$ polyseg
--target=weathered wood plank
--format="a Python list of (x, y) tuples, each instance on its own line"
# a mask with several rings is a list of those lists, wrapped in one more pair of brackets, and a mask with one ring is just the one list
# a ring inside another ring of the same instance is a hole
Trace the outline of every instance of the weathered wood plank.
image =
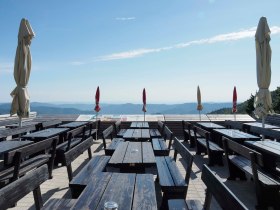
[(155, 158), (152, 146), (150, 142), (142, 142), (142, 149), (143, 163), (147, 163), (154, 164), (155, 162)]
[(90, 180), (88, 184), (79, 197), (73, 208), (73, 210), (90, 209), (96, 209), (99, 204), (99, 203), (108, 184), (112, 176), (112, 173), (98, 173), (100, 174), (96, 174), (90, 178)]
[(125, 155), (123, 159), (123, 163), (126, 164), (126, 163), (131, 164), (135, 164), (142, 163), (142, 149), (141, 142), (129, 142)]
[(117, 173), (113, 173), (113, 174), (101, 199), (97, 208), (99, 210), (103, 210), (104, 208), (104, 203), (107, 201), (114, 201), (119, 204), (118, 209), (125, 210), (131, 210), (134, 189), (134, 185), (136, 180), (136, 174)]
[(129, 142), (121, 142), (115, 151), (111, 158), (109, 162), (109, 164), (115, 164), (122, 163), (125, 156), (126, 151), (129, 144)]
[[(39, 189), (40, 185), (41, 184), (49, 178), (47, 165), (44, 165), (35, 170), (31, 172), (14, 182), (6, 186), (0, 190), (0, 209), (5, 209), (9, 208), (26, 195), (30, 192)], [(35, 202), (37, 208), (42, 207), (42, 203), (39, 203), (42, 199), (40, 194), (37, 194), (37, 198)]]
[(137, 174), (136, 179), (134, 194), (133, 205), (132, 209), (135, 210), (141, 210), (146, 209), (153, 210), (157, 210), (157, 205), (154, 182), (153, 175), (151, 174)]

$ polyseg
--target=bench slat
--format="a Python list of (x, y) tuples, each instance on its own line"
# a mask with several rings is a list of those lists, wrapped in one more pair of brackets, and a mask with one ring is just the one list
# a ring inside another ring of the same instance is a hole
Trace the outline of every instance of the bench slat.
[(164, 157), (156, 157), (156, 161), (158, 172), (158, 173), (160, 184), (163, 190), (166, 187), (174, 186), (174, 182), (172, 178), (172, 176), (170, 172)]
[(174, 182), (175, 186), (180, 187), (180, 186), (184, 189), (186, 189), (187, 184), (186, 184), (185, 180), (176, 164), (176, 162), (172, 160), (173, 159), (169, 157), (165, 157), (166, 162), (168, 166), (169, 170)]
[(93, 139), (94, 138), (90, 137), (89, 138), (85, 140), (76, 146), (75, 149), (71, 149), (68, 151), (64, 153), (64, 164), (67, 165), (71, 164), (71, 162), (77, 158), (79, 156), (86, 150), (92, 146), (93, 144)]
[(157, 202), (154, 195), (155, 195), (155, 189), (153, 179), (153, 175), (151, 174), (137, 174), (136, 179), (136, 181), (134, 193), (133, 206), (132, 208), (133, 210), (142, 209), (157, 210)]
[(83, 168), (71, 181), (69, 185), (72, 195), (73, 198), (77, 198), (83, 190), (93, 177), (104, 170), (107, 164), (110, 159), (110, 156), (94, 156)]

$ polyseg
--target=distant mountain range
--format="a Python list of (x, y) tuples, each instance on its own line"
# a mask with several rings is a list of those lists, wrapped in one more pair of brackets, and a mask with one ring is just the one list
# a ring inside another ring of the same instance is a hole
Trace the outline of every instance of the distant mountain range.
[[(93, 114), (94, 104), (81, 104), (77, 103), (73, 104), (59, 104), (45, 103), (31, 102), (31, 111), (36, 112), (39, 114)], [(147, 114), (197, 114), (198, 112), (196, 109), (197, 103), (185, 103), (183, 104), (171, 104), (173, 105), (165, 104), (147, 104)], [(113, 114), (117, 115), (134, 114), (142, 114), (142, 104), (135, 104), (128, 103), (124, 104), (101, 104), (101, 109), (100, 114)], [(216, 110), (223, 108), (227, 108), (232, 106), (232, 103), (204, 103), (203, 105), (204, 109), (200, 113), (209, 113)], [(2, 103), (0, 106), (0, 114), (8, 114), (10, 111), (10, 103)]]

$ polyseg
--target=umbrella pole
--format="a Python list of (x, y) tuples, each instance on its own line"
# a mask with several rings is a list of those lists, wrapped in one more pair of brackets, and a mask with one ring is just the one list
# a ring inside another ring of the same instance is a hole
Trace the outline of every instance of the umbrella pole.
[[(19, 117), (19, 128), (23, 127), (22, 126), (22, 117)], [(21, 142), (21, 134), (19, 134), (19, 139)]]
[(236, 121), (236, 114), (234, 112), (234, 121)]
[(98, 133), (98, 127), (97, 126), (98, 122), (97, 118), (98, 116), (98, 112), (96, 112), (96, 140), (99, 140), (97, 139)]
[(144, 113), (144, 123), (145, 121), (145, 111)]
[(199, 109), (199, 118), (201, 122), (201, 114)]
[(19, 117), (19, 127), (22, 127), (22, 117)]
[[(265, 119), (266, 118), (262, 117), (262, 128), (266, 127), (265, 126), (264, 123), (265, 125)], [(264, 141), (264, 135), (262, 133), (262, 141)]]

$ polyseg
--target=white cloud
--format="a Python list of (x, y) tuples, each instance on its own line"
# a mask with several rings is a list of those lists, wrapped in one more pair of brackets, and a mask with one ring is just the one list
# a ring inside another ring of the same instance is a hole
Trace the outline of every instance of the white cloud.
[[(223, 34), (218, 35), (209, 38), (191, 41), (190, 42), (180, 43), (172, 46), (159, 48), (138, 49), (124, 52), (116, 53), (108, 55), (98, 57), (94, 60), (99, 61), (106, 61), (120, 59), (124, 59), (137, 57), (142, 56), (146, 54), (163, 51), (170, 50), (178, 48), (185, 48), (192, 45), (213, 44), (213, 43), (229, 41), (234, 41), (242, 39), (247, 38), (253, 37), (255, 35), (256, 27), (251, 27), (253, 28), (242, 30), (242, 31)], [(270, 28), (271, 30), (271, 34), (279, 34), (280, 32), (280, 27), (276, 26), (274, 26)]]
[(120, 21), (125, 21), (134, 20), (137, 18), (133, 17), (116, 17), (115, 20)]
[[(195, 45), (212, 44), (216, 43), (221, 42), (235, 41), (247, 38), (251, 38), (254, 37), (256, 31), (256, 27), (251, 27), (253, 28), (245, 29), (240, 31), (217, 35), (209, 38), (201, 39), (177, 44), (165, 47), (155, 48), (148, 48), (131, 50), (102, 56), (95, 57), (92, 62), (117, 60), (133, 58), (142, 56), (147, 54), (154, 53), (176, 49), (190, 47), (188, 46)], [(271, 30), (271, 34), (280, 34), (280, 27), (278, 26), (273, 26), (269, 29)], [(90, 62), (84, 62), (76, 61), (71, 63), (74, 65), (80, 65), (85, 64)]]

